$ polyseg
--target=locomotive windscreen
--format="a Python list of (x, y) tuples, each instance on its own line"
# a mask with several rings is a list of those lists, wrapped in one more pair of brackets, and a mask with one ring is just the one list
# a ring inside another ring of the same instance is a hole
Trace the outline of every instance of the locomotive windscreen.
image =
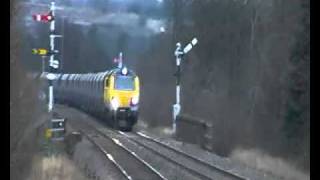
[(120, 90), (134, 90), (134, 78), (131, 76), (116, 76), (115, 79), (115, 89)]

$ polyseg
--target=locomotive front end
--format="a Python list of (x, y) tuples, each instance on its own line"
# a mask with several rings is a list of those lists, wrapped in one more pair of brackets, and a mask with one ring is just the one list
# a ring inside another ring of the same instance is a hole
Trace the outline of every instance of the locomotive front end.
[(107, 88), (105, 97), (106, 97), (109, 105), (109, 109), (111, 114), (112, 124), (114, 128), (118, 128), (121, 130), (126, 130), (130, 131), (135, 123), (137, 122), (138, 117), (140, 88), (139, 85), (139, 78), (132, 72), (130, 72), (125, 68), (117, 71), (110, 76), (106, 81), (106, 86)]

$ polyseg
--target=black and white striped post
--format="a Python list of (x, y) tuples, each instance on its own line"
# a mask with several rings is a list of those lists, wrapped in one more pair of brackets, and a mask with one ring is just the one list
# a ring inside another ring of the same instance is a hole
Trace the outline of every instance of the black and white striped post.
[(176, 45), (177, 47), (174, 53), (174, 54), (176, 57), (176, 62), (177, 70), (175, 74), (176, 78), (176, 104), (173, 105), (173, 133), (177, 132), (176, 131), (176, 118), (180, 113), (181, 109), (180, 100), (180, 87), (181, 69), (181, 63), (182, 57), (186, 54), (197, 44), (198, 40), (195, 38), (193, 38), (193, 39), (190, 43), (186, 45), (184, 49), (182, 50), (181, 44), (179, 41)]
[[(50, 23), (50, 36), (49, 34), (50, 42), (50, 51), (49, 68), (49, 74), (47, 75), (49, 87), (49, 98), (48, 107), (48, 111), (51, 112), (53, 108), (53, 84), (52, 82), (55, 78), (54, 74), (53, 74), (58, 67), (59, 66), (59, 62), (56, 60), (54, 60), (54, 57), (55, 53), (51, 53), (55, 51), (54, 46), (54, 36), (51, 36), (54, 34), (55, 26), (55, 20), (53, 19)], [(51, 3), (50, 9), (53, 17), (55, 17), (55, 4), (56, 3), (52, 2)]]
[(55, 80), (55, 72), (56, 74), (59, 68), (59, 60), (55, 59), (55, 55), (59, 53), (59, 51), (55, 49), (55, 38), (63, 36), (55, 34), (55, 2), (51, 2), (50, 11), (53, 17), (52, 21), (50, 23), (50, 32), (49, 36), (50, 40), (50, 49), (49, 53), (50, 57), (49, 62), (49, 72), (47, 75), (48, 82), (49, 88), (49, 96), (48, 107), (48, 111), (51, 115), (50, 129), (51, 133), (51, 139), (54, 140), (63, 140), (63, 136), (65, 131), (65, 123), (63, 118), (54, 117), (56, 116), (53, 112), (54, 105), (53, 80)]

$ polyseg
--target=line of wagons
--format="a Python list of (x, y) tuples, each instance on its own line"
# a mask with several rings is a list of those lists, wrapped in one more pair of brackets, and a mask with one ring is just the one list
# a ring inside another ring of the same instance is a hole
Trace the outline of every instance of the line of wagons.
[(138, 117), (139, 93), (140, 93), (139, 80), (137, 75), (132, 70), (126, 70), (126, 74), (122, 73), (123, 69), (116, 68), (112, 70), (98, 73), (76, 74), (55, 74), (55, 80), (53, 81), (54, 97), (55, 103), (64, 104), (78, 108), (87, 112), (105, 121), (114, 128), (127, 131), (131, 131), (132, 127), (136, 124)]

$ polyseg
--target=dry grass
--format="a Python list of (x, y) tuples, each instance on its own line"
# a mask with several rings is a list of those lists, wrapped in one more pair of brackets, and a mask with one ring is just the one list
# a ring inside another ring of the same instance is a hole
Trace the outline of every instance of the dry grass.
[(232, 152), (232, 153), (230, 157), (231, 158), (241, 162), (251, 167), (256, 168), (260, 170), (269, 172), (277, 176), (284, 177), (282, 178), (293, 180), (308, 180), (310, 179), (310, 175), (304, 173), (295, 168), (295, 167), (282, 159), (281, 158), (273, 157), (261, 151), (252, 149), (252, 150), (237, 149)]
[(82, 172), (77, 169), (76, 168), (72, 161), (71, 161), (63, 155), (58, 155), (60, 156), (53, 156), (47, 157), (39, 156), (35, 156), (32, 162), (32, 166), (30, 176), (26, 179), (29, 180), (41, 180), (46, 179), (59, 180), (57, 179), (71, 180), (75, 179), (80, 180), (84, 180), (86, 179)]

